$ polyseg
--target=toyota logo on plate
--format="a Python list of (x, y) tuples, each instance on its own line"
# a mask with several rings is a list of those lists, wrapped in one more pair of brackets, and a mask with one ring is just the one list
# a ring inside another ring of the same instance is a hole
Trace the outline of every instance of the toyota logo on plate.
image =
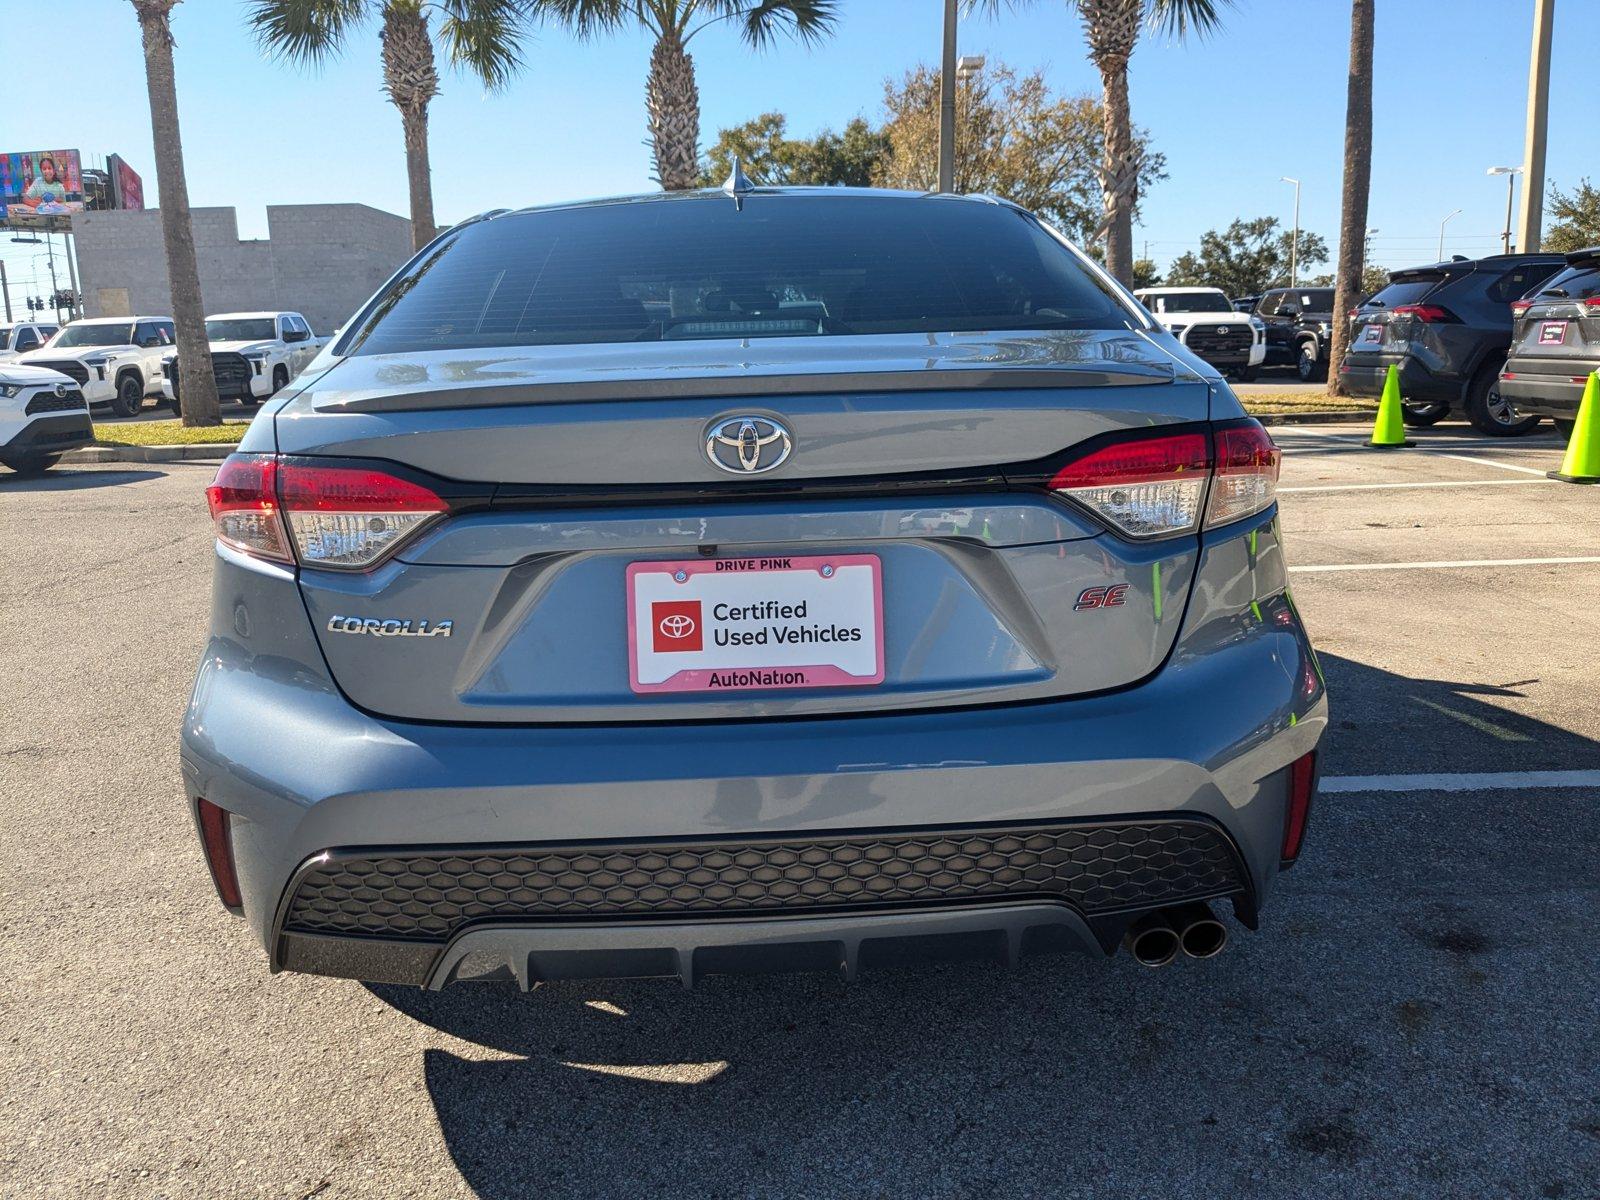
[(746, 474), (761, 473), (773, 470), (787, 460), (793, 447), (790, 433), (784, 426), (770, 418), (747, 415), (724, 419), (714, 423), (707, 431), (705, 449), (707, 456), (714, 465), (731, 473)]
[(695, 630), (696, 624), (692, 617), (681, 614), (673, 614), (662, 618), (659, 624), (661, 632), (664, 636), (677, 640), (691, 637)]

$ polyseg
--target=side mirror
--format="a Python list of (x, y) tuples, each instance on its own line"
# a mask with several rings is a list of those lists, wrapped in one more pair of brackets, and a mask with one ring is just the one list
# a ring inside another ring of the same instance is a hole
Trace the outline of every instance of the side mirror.
[(298, 330), (288, 330), (283, 335), (284, 342), (289, 343), (296, 343), (308, 340), (309, 334)]
[(137, 344), (142, 348), (154, 348), (163, 345), (159, 335), (151, 334), (138, 339)]
[(1295, 304), (1289, 303), (1280, 306), (1277, 315), (1285, 317), (1296, 318), (1301, 317), (1301, 310), (1299, 306)]

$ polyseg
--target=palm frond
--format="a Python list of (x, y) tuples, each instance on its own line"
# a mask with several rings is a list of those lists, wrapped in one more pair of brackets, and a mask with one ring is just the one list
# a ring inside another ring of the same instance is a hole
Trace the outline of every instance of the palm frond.
[(738, 25), (742, 39), (754, 49), (765, 49), (773, 43), (780, 31), (811, 45), (830, 35), (838, 18), (838, 0), (699, 0), (698, 6), (711, 15), (707, 24), (719, 21), (732, 21)]
[(1149, 0), (1146, 18), (1150, 28), (1178, 41), (1183, 41), (1192, 33), (1197, 39), (1202, 39), (1221, 28), (1221, 9), (1232, 7), (1234, 0)]
[(349, 34), (372, 15), (368, 0), (253, 0), (248, 10), (247, 21), (260, 45), (271, 54), (299, 64), (320, 65), (340, 53)]
[(439, 29), (439, 37), (449, 61), (455, 68), (469, 70), (491, 91), (502, 90), (523, 64), (522, 49), (526, 33), (527, 5), (524, 0), (436, 0), (443, 16)]
[(568, 28), (581, 40), (590, 40), (601, 35), (614, 32), (623, 26), (629, 17), (637, 15), (635, 3), (630, 0), (526, 0), (525, 9), (530, 17)]

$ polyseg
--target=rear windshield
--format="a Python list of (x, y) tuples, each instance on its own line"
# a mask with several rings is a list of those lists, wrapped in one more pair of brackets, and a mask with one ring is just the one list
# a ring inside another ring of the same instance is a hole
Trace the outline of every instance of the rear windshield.
[(1530, 293), (1530, 298), (1536, 297), (1543, 300), (1556, 300), (1567, 299), (1580, 300), (1600, 295), (1600, 262), (1567, 267), (1555, 275), (1547, 282)]
[(756, 196), (735, 200), (719, 195), (519, 213), (464, 226), (407, 268), (353, 330), (343, 353), (373, 354), (474, 347), (1009, 329), (1104, 329), (1130, 326), (1134, 318), (1034, 219), (1006, 206), (915, 197)]
[(1417, 303), (1443, 281), (1445, 276), (1441, 274), (1427, 275), (1409, 275), (1401, 279), (1393, 281), (1381, 289), (1366, 302), (1366, 306), (1393, 308), (1401, 305)]

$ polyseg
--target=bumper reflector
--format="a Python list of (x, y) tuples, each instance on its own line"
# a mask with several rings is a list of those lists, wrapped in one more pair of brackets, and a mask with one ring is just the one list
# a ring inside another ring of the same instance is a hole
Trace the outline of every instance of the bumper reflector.
[(204, 850), (210, 872), (220, 898), (227, 907), (236, 909), (242, 907), (242, 899), (229, 838), (230, 817), (227, 811), (203, 798), (198, 798), (197, 806)]
[(1315, 751), (1296, 760), (1290, 767), (1290, 786), (1285, 818), (1281, 860), (1285, 864), (1291, 863), (1300, 855), (1314, 786)]

